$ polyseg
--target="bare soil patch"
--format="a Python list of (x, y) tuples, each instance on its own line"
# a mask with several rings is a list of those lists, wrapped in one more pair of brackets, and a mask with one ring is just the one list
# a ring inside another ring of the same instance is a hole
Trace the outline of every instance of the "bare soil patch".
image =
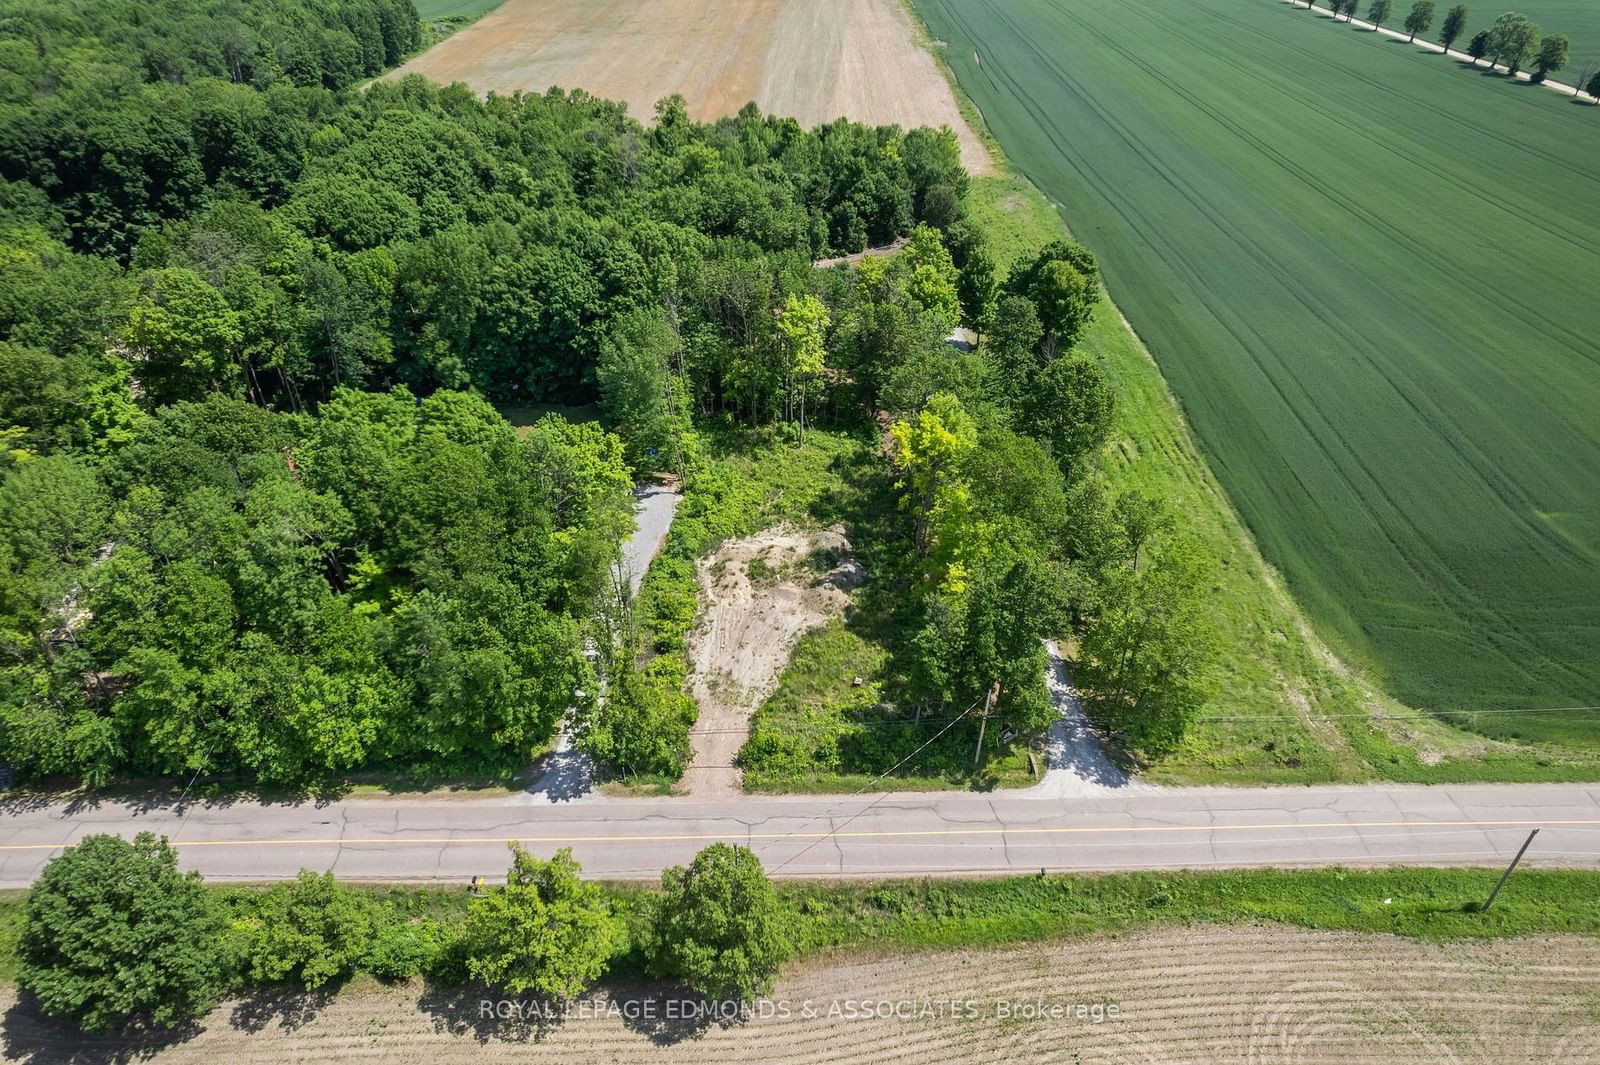
[[(476, 991), (444, 996), (415, 986), (348, 991), (324, 1003), (229, 1003), (212, 1015), (198, 1034), (145, 1055), (113, 1040), (68, 1036), (15, 1005), (12, 991), (0, 995), (7, 1060), (50, 1062), (138, 1059), (157, 1062), (318, 1063), (366, 1061), (419, 1065), (504, 1062), (727, 1063), (1029, 1062), (1168, 1063), (1499, 1065), (1511, 1061), (1592, 1062), (1600, 1058), (1600, 942), (1572, 937), (1438, 944), (1387, 937), (1260, 927), (1163, 929), (997, 951), (942, 952), (804, 964), (779, 983), (768, 1015), (733, 1025), (694, 1026), (621, 1019), (590, 1000), (588, 1013), (543, 1028), (483, 1017)], [(674, 993), (648, 987), (618, 992), (615, 1002), (638, 1010), (652, 1000), (661, 1014)], [(1016, 1006), (1069, 1009), (1067, 1017), (1020, 1016)], [(974, 1003), (979, 1016), (948, 1015), (951, 1002)], [(1079, 1006), (1101, 1009), (1102, 1021), (1075, 1016)], [(1012, 1003), (1010, 1018), (999, 1017), (999, 1003)]]
[(656, 101), (674, 93), (683, 95), (692, 116), (705, 121), (733, 114), (752, 99), (767, 113), (792, 116), (808, 127), (844, 117), (875, 125), (948, 126), (959, 136), (964, 164), (974, 175), (996, 172), (986, 149), (962, 117), (953, 94), (931, 55), (918, 45), (911, 21), (899, 0), (551, 0), (507, 0), (497, 10), (399, 68), (392, 76), (419, 73), (441, 83), (464, 82), (480, 92), (545, 91), (548, 87), (581, 88), (597, 96), (625, 101), (636, 118), (649, 121)]
[(848, 590), (861, 582), (862, 573), (840, 528), (806, 531), (785, 524), (745, 538), (728, 541), (698, 565), (702, 609), (688, 640), (691, 691), (700, 709), (693, 735), (693, 756), (684, 776), (684, 789), (695, 798), (723, 798), (742, 794), (740, 773), (733, 761), (748, 737), (750, 716), (773, 689), (797, 641), (806, 631), (842, 614), (849, 603)]

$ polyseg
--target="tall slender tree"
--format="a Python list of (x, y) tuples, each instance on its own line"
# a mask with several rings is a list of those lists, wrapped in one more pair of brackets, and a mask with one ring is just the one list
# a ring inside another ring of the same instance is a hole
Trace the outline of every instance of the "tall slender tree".
[(1468, 10), (1464, 4), (1457, 4), (1448, 11), (1441, 27), (1439, 42), (1447, 52), (1464, 31), (1468, 14)]
[(1371, 0), (1368, 10), (1368, 21), (1372, 23), (1374, 32), (1378, 31), (1390, 15), (1392, 8), (1392, 0)]
[(1416, 0), (1404, 23), (1404, 27), (1409, 33), (1408, 43), (1413, 43), (1418, 34), (1426, 32), (1431, 26), (1433, 20), (1435, 8), (1434, 0)]

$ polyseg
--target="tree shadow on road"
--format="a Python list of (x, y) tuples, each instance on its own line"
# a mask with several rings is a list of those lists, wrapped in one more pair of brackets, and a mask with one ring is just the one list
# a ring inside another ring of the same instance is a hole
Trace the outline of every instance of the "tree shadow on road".
[(57, 1021), (43, 1014), (33, 996), (23, 992), (0, 1020), (0, 1050), (6, 1060), (34, 1065), (120, 1065), (147, 1060), (164, 1050), (188, 1041), (202, 1030), (197, 1022), (173, 1029), (151, 1027), (132, 1022), (118, 1030), (100, 1035), (86, 1034), (70, 1024)]

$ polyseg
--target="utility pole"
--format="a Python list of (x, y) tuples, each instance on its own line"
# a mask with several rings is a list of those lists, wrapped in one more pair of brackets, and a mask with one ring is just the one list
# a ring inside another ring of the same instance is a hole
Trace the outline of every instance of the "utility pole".
[(997, 679), (993, 684), (986, 698), (980, 722), (980, 729), (974, 761), (974, 769), (979, 768), (983, 749), (987, 720), (1000, 692), (1000, 683)]
[(1498, 895), (1515, 869), (1540, 829), (1536, 827), (1530, 831), (1528, 836), (1489, 896), (1481, 908), (1480, 912), (1487, 912), (1495, 901)]

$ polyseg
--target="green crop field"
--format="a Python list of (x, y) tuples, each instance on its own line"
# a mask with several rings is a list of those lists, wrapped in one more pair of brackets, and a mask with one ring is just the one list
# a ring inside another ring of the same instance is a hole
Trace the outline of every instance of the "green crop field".
[[(1435, 711), (1600, 704), (1600, 301), (1592, 296), (1600, 268), (1600, 109), (1466, 70), (1454, 60), (1355, 31), (1278, 0), (914, 0), (946, 60), (1013, 162), (1058, 203), (1070, 227), (1100, 254), (1112, 293), (1163, 366), (1221, 479), (1269, 557), (1338, 648), (1408, 703)], [(1478, 727), (1497, 735), (1600, 742), (1595, 714), (1479, 716)]]
[(421, 19), (427, 21), (451, 18), (476, 18), (499, 6), (503, 0), (415, 0), (415, 6)]

